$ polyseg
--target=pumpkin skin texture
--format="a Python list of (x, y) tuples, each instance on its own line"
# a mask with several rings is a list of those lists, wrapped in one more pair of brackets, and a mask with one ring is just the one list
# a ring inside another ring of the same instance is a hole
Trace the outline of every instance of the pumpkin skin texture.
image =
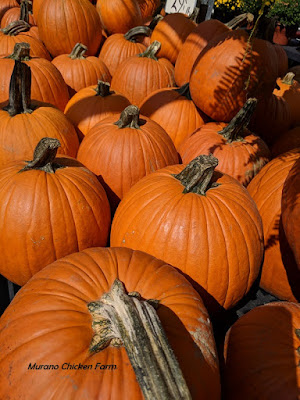
[(160, 6), (161, 2), (160, 0), (138, 0), (138, 2), (141, 12), (142, 18), (144, 22), (149, 18), (152, 17), (157, 8)]
[[(6, 11), (2, 19), (1, 20), (1, 28), (5, 28), (8, 24), (14, 21), (20, 20), (20, 6), (18, 7), (14, 7)], [(31, 26), (36, 25), (34, 18), (32, 14), (33, 13), (29, 13), (29, 23)]]
[(273, 145), (271, 149), (272, 154), (273, 158), (277, 157), (279, 155), (289, 151), (297, 148), (300, 147), (300, 126), (289, 130), (280, 136)]
[(185, 274), (199, 292), (210, 314), (220, 311), (221, 307), (227, 309), (233, 306), (247, 293), (258, 274), (263, 254), (262, 229), (261, 220), (255, 205), (245, 188), (233, 178), (216, 172), (212, 179), (214, 183), (220, 183), (219, 187), (208, 189), (205, 196), (194, 193), (183, 193), (184, 185), (171, 174), (177, 174), (185, 168), (181, 165), (173, 165), (155, 172), (144, 178), (131, 189), (120, 203), (113, 220), (111, 232), (111, 245), (128, 247), (145, 251), (170, 263)]
[(151, 36), (151, 43), (156, 40), (161, 43), (161, 47), (158, 53), (158, 57), (162, 57), (166, 58), (173, 64), (175, 64), (179, 53), (188, 35), (193, 31), (196, 26), (195, 22), (187, 18), (184, 14), (178, 13), (174, 13), (168, 15), (160, 21), (158, 23), (154, 29)]
[(120, 64), (129, 57), (134, 56), (143, 52), (146, 50), (146, 46), (144, 44), (137, 41), (132, 36), (132, 41), (127, 39), (124, 34), (117, 33), (108, 37), (104, 43), (100, 51), (99, 58), (104, 61), (108, 68), (110, 72), (111, 76), (113, 76), (119, 64)]
[[(84, 138), (79, 148), (77, 158), (82, 163), (99, 177), (100, 181), (106, 190), (110, 203), (113, 213), (120, 201), (133, 185), (146, 175), (151, 173), (156, 170), (179, 162), (177, 152), (171, 140), (165, 131), (156, 123), (150, 119), (142, 115), (139, 116), (139, 109), (135, 106), (129, 106), (122, 113), (119, 120), (117, 116), (107, 117), (93, 127)], [(134, 119), (134, 127), (126, 123), (126, 114), (129, 110), (132, 113), (130, 117)], [(115, 125), (118, 120), (119, 124)]]
[[(0, 67), (2, 73), (0, 77), (0, 102), (5, 104), (9, 97), (9, 82), (14, 66), (14, 60), (17, 59), (26, 63), (30, 67), (32, 76), (31, 79), (31, 99), (34, 101), (39, 101), (44, 103), (48, 103), (53, 105), (62, 111), (64, 111), (66, 105), (69, 100), (69, 95), (67, 86), (61, 74), (51, 62), (43, 58), (34, 57), (30, 57), (29, 45), (17, 42), (13, 54), (8, 58), (0, 59)], [(24, 50), (22, 55), (18, 56), (17, 50)]]
[(99, 49), (102, 36), (102, 28), (98, 13), (93, 5), (87, 0), (44, 0), (40, 8), (38, 15), (38, 26), (41, 39), (45, 44), (51, 55), (55, 57), (61, 54), (70, 54), (76, 43), (81, 43), (88, 47), (87, 55), (95, 55)]
[(119, 114), (131, 103), (129, 101), (125, 96), (110, 90), (110, 85), (100, 81), (97, 86), (92, 86), (82, 89), (71, 98), (65, 108), (65, 114), (67, 117), (73, 124), (76, 128), (80, 138), (84, 137), (92, 127), (105, 118), (112, 115)]
[(300, 219), (300, 173), (300, 157), (295, 163), (290, 171), (286, 180), (284, 184), (282, 195), (282, 221), (286, 237), (295, 257), (296, 262), (299, 269), (300, 269), (300, 231), (299, 227)]
[(140, 8), (137, 0), (97, 0), (96, 7), (101, 19), (102, 24), (105, 30), (108, 34), (121, 33), (125, 33), (133, 27), (142, 25), (143, 21)]
[(300, 279), (298, 270), (291, 250), (286, 239), (282, 225), (281, 210), (281, 204), (283, 185), (292, 167), (300, 154), (298, 149), (281, 155), (268, 163), (253, 179), (250, 183), (247, 188), (251, 196), (255, 202), (262, 218), (264, 230), (265, 255), (260, 282), (260, 286), (265, 290), (282, 300), (292, 301), (297, 302), (300, 298)]
[(188, 136), (198, 128), (204, 124), (208, 119), (205, 114), (198, 110), (188, 95), (185, 89), (189, 89), (184, 87), (180, 89), (176, 88), (165, 88), (152, 92), (141, 104), (141, 114), (148, 116), (151, 119), (156, 122), (169, 134), (177, 150), (187, 136)]
[(16, 0), (5, 0), (1, 2), (0, 9), (0, 21), (1, 21), (4, 15), (8, 10), (12, 8), (20, 6)]
[(1, 256), (1, 273), (8, 279), (22, 287), (35, 273), (52, 262), (66, 255), (89, 247), (106, 245), (110, 224), (110, 213), (109, 204), (104, 189), (93, 174), (74, 159), (58, 157), (54, 161), (65, 168), (59, 168), (53, 173), (49, 173), (42, 170), (29, 170), (19, 173), (27, 164), (23, 161), (14, 162), (1, 169), (0, 177), (1, 221), (1, 234), (0, 244), (2, 249)]
[(175, 80), (177, 85), (181, 86), (186, 83), (189, 82), (191, 73), (194, 63), (201, 52), (205, 48), (209, 41), (220, 34), (224, 32), (228, 32), (229, 28), (224, 24), (218, 20), (211, 19), (211, 20), (204, 21), (197, 25), (197, 27), (189, 34), (184, 43), (178, 55), (175, 66)]
[[(268, 97), (273, 91), (278, 73), (278, 66), (275, 51), (271, 44), (266, 41), (259, 39), (253, 39), (252, 51), (248, 50), (247, 54), (243, 63), (244, 56), (246, 53), (248, 37), (247, 33), (241, 30), (235, 30), (219, 35), (209, 42), (205, 49), (198, 57), (194, 64), (190, 78), (190, 89), (192, 99), (198, 107), (213, 120), (221, 122), (229, 122), (240, 109), (248, 97), (254, 97), (258, 99), (264, 97)], [(247, 90), (245, 90), (245, 84), (248, 82)]]
[(112, 79), (111, 85), (112, 89), (126, 96), (132, 104), (139, 106), (148, 95), (156, 90), (167, 87), (175, 87), (174, 74), (174, 67), (167, 59), (163, 58), (157, 60), (154, 54), (159, 47), (158, 42), (153, 42), (143, 54), (148, 54), (150, 51), (150, 56), (135, 56), (127, 59), (118, 66)]
[(256, 307), (238, 320), (227, 333), (225, 341), (225, 358), (224, 399), (237, 400), (243, 399), (248, 400), (258, 399), (287, 400), (298, 399), (300, 387), (299, 353), (297, 350), (300, 344), (299, 330), (300, 322), (300, 305), (286, 302), (274, 302), (263, 306)]
[(278, 61), (278, 76), (280, 77), (284, 77), (286, 74), (288, 70), (288, 58), (287, 54), (282, 46), (278, 45), (279, 44), (274, 44), (274, 48), (276, 52)]
[[(29, 397), (34, 400), (52, 397), (55, 392), (55, 399), (82, 400), (85, 396), (89, 399), (117, 400), (134, 399), (140, 400), (144, 398), (138, 386), (135, 376), (124, 347), (116, 347), (110, 346), (99, 352), (91, 354), (89, 347), (93, 337), (92, 318), (86, 304), (99, 299), (109, 290), (116, 277), (123, 282), (128, 292), (138, 291), (144, 299), (154, 298), (159, 300), (158, 314), (194, 399), (205, 399), (220, 400), (220, 388), (217, 355), (210, 321), (201, 299), (184, 277), (169, 265), (144, 253), (123, 248), (91, 248), (61, 259), (36, 274), (26, 286), (21, 289), (2, 317), (0, 323), (0, 379), (3, 383), (0, 389), (1, 398), (24, 400)], [(60, 366), (64, 363), (93, 365), (93, 370), (46, 370), (32, 371), (28, 370), (29, 363), (45, 364), (51, 361)], [(94, 370), (97, 363), (104, 365), (118, 365), (115, 370)], [(29, 382), (24, 378), (20, 381), (23, 371)], [(21, 323), (25, 318), (27, 322), (25, 328)], [(10, 380), (6, 379), (11, 369)], [(47, 346), (42, 345), (47, 340)], [(38, 345), (39, 351), (35, 353)]]
[(87, 50), (87, 47), (77, 43), (73, 49), (70, 55), (65, 54), (57, 56), (52, 60), (52, 64), (59, 70), (68, 86), (70, 97), (80, 90), (89, 86), (97, 84), (98, 80), (100, 80), (111, 83), (111, 76), (109, 70), (103, 61), (94, 56), (85, 57), (84, 54)]

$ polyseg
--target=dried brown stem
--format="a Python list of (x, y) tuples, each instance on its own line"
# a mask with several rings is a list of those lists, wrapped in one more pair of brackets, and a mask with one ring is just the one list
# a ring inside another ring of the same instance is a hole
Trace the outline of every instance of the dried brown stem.
[(125, 128), (140, 129), (139, 122), (139, 113), (140, 111), (138, 107), (134, 105), (130, 105), (123, 110), (118, 121), (113, 124), (117, 125), (120, 129)]
[(42, 170), (48, 173), (54, 173), (56, 169), (61, 166), (54, 163), (54, 160), (56, 156), (58, 149), (61, 145), (58, 139), (46, 137), (41, 139), (37, 145), (34, 151), (33, 160), (28, 162), (26, 166), (18, 172), (23, 172), (29, 170)]

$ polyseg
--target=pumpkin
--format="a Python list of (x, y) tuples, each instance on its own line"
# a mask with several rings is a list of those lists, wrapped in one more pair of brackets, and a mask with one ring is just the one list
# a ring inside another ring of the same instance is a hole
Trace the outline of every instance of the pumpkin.
[(244, 106), (229, 124), (219, 122), (210, 122), (203, 125), (189, 136), (185, 140), (178, 149), (183, 163), (187, 164), (200, 154), (213, 154), (219, 161), (218, 168), (221, 172), (232, 176), (246, 187), (251, 180), (271, 158), (270, 151), (263, 140), (246, 129), (256, 105), (256, 99), (248, 99)]
[(97, 0), (96, 7), (101, 19), (102, 24), (104, 28), (108, 34), (121, 33), (125, 34), (129, 30), (134, 27), (142, 25), (143, 21), (140, 8), (137, 0)]
[(277, 56), (278, 64), (278, 76), (280, 77), (284, 77), (286, 74), (288, 70), (288, 57), (286, 52), (282, 46), (277, 44), (274, 44), (274, 48), (276, 52)]
[(117, 68), (113, 76), (111, 83), (112, 89), (126, 96), (132, 104), (139, 106), (144, 99), (152, 92), (161, 88), (175, 86), (174, 75), (174, 68), (168, 60), (163, 58), (159, 59), (156, 58), (156, 54), (160, 47), (160, 42), (153, 42), (144, 52), (136, 56), (131, 57), (122, 62)]
[[(100, 319), (104, 323), (110, 319), (105, 312), (112, 298), (121, 298), (119, 305), (135, 303), (138, 310), (147, 309), (153, 320), (164, 328), (161, 335), (152, 341), (167, 352), (167, 356), (155, 366), (151, 363), (156, 373), (158, 364), (163, 374), (169, 371), (169, 354), (165, 344), (173, 350), (184, 377), (172, 382), (173, 390), (165, 396), (153, 394), (151, 381), (148, 393), (151, 399), (202, 399), (220, 400), (220, 389), (218, 359), (210, 319), (200, 297), (182, 275), (169, 265), (144, 253), (123, 248), (92, 248), (70, 255), (48, 266), (38, 273), (18, 293), (0, 320), (0, 379), (3, 383), (0, 388), (0, 397), (24, 398), (24, 390), (27, 397), (51, 398), (54, 392), (57, 399), (78, 400), (83, 398), (120, 400), (127, 398), (139, 400), (145, 399), (138, 385), (140, 376), (136, 376), (131, 366), (133, 351), (137, 348), (141, 353), (135, 357), (138, 362), (144, 359), (143, 346), (154, 357), (160, 350), (153, 351), (145, 343), (145, 339), (135, 342), (128, 351), (127, 340), (116, 337), (116, 333), (99, 346), (99, 336), (96, 332)], [(186, 381), (190, 394), (178, 394), (178, 384)], [(38, 366), (47, 364), (58, 365), (57, 370), (35, 369), (34, 364)], [(127, 320), (122, 319), (125, 333), (131, 325), (132, 313)], [(161, 377), (161, 372), (151, 380), (158, 390)], [(83, 370), (71, 368), (80, 365), (92, 366)], [(132, 337), (140, 333), (134, 328)], [(144, 379), (148, 383), (148, 376), (143, 374)], [(120, 307), (116, 306), (117, 311), (120, 316)], [(106, 338), (104, 330), (100, 337)], [(135, 319), (141, 321), (139, 314)], [(157, 311), (150, 304), (156, 305)], [(10, 372), (10, 379), (5, 379)], [(141, 301), (150, 299), (155, 301)], [(157, 314), (159, 319), (153, 317)]]
[(110, 213), (108, 201), (103, 188), (92, 173), (75, 160), (63, 157), (55, 158), (60, 143), (58, 139), (50, 138), (43, 138), (38, 144), (34, 152), (33, 161), (15, 161), (2, 168), (0, 173), (1, 225), (1, 266), (0, 271), (6, 278), (19, 285), (23, 285), (38, 271), (55, 260), (72, 253), (89, 247), (106, 245), (110, 224)]
[(40, 36), (42, 40), (52, 56), (55, 57), (61, 54), (70, 54), (76, 43), (81, 43), (88, 47), (87, 55), (95, 55), (99, 50), (102, 34), (102, 29), (98, 13), (89, 0), (44, 0), (40, 7), (38, 15), (38, 24)]
[(27, 43), (16, 43), (12, 54), (6, 58), (0, 59), (0, 68), (2, 73), (0, 77), (0, 101), (2, 104), (8, 100), (9, 96), (9, 82), (14, 66), (14, 61), (16, 60), (24, 62), (30, 67), (32, 76), (31, 81), (31, 97), (32, 101), (38, 101), (51, 104), (63, 111), (69, 99), (68, 88), (62, 76), (55, 66), (49, 61), (43, 58), (33, 57), (30, 56), (30, 45)]
[(190, 96), (188, 84), (179, 88), (165, 88), (152, 92), (141, 104), (141, 113), (147, 116), (162, 126), (171, 138), (176, 148), (178, 149), (183, 140), (198, 128), (204, 124), (208, 119), (205, 114), (198, 110), (192, 101)]
[(31, 159), (33, 151), (40, 139), (46, 136), (59, 139), (62, 143), (60, 153), (76, 157), (79, 144), (76, 132), (73, 126), (67, 119), (62, 112), (49, 104), (38, 102), (31, 102), (30, 93), (31, 70), (28, 65), (20, 61), (15, 61), (15, 64), (10, 82), (9, 99), (8, 105), (0, 110), (0, 165), (2, 166), (13, 160), (26, 159)]
[(282, 225), (281, 210), (281, 202), (284, 183), (293, 165), (300, 155), (299, 149), (281, 155), (268, 163), (253, 179), (250, 183), (247, 188), (251, 196), (255, 202), (262, 218), (264, 230), (264, 241), (265, 251), (264, 260), (260, 282), (260, 287), (282, 300), (292, 301), (296, 301), (300, 299), (300, 276), (291, 250), (286, 239)]
[(228, 309), (238, 302), (249, 290), (258, 275), (263, 255), (263, 236), (261, 219), (254, 202), (245, 188), (235, 179), (219, 172), (214, 172), (218, 160), (212, 156), (200, 155), (187, 166), (176, 165), (161, 169), (140, 180), (127, 194), (120, 203), (113, 219), (111, 231), (111, 245), (126, 247), (147, 252), (164, 260), (182, 271), (199, 291), (210, 314), (214, 314), (223, 309)]
[(275, 51), (271, 43), (260, 39), (253, 39), (250, 45), (248, 34), (242, 30), (233, 30), (219, 35), (212, 39), (201, 53), (193, 66), (190, 78), (190, 89), (192, 99), (199, 108), (212, 119), (219, 122), (229, 122), (240, 109), (248, 97), (254, 97), (258, 99), (270, 96), (274, 88), (278, 72), (278, 66)]
[(153, 16), (155, 12), (161, 4), (161, 0), (138, 0), (138, 2), (141, 12), (142, 18), (144, 22), (149, 18)]
[(8, 56), (12, 53), (15, 45), (17, 43), (25, 42), (30, 44), (31, 52), (32, 57), (38, 57), (48, 59), (46, 60), (51, 60), (51, 56), (45, 47), (42, 42), (35, 37), (31, 35), (30, 31), (30, 25), (23, 21), (14, 21), (4, 28), (0, 30), (0, 58)]
[(300, 98), (300, 83), (295, 80), (294, 79), (295, 74), (291, 73), (286, 74), (284, 78), (277, 79), (277, 84), (279, 89), (275, 88), (273, 93), (278, 97), (282, 97), (288, 102), (291, 113), (292, 123), (295, 127), (300, 125), (300, 114), (299, 110)]
[(155, 27), (152, 33), (151, 38), (151, 44), (155, 41), (159, 41), (161, 43), (161, 47), (157, 54), (159, 57), (163, 57), (169, 60), (173, 64), (175, 64), (179, 53), (188, 35), (194, 30), (196, 26), (195, 22), (188, 18), (182, 13), (173, 13), (168, 15), (160, 21), (158, 23)]
[(19, 6), (19, 3), (15, 0), (2, 0), (0, 6), (0, 22), (6, 12), (10, 9)]
[(23, 20), (31, 25), (31, 26), (36, 25), (35, 20), (32, 13), (32, 2), (28, 0), (22, 0), (19, 6), (8, 9), (1, 20), (1, 28), (4, 28), (12, 22), (15, 21), (19, 20)]
[(190, 76), (194, 63), (201, 52), (205, 47), (208, 43), (211, 40), (215, 37), (224, 32), (228, 32), (229, 28), (224, 24), (220, 21), (215, 19), (209, 19), (211, 20), (204, 21), (197, 25), (197, 27), (189, 34), (184, 43), (178, 55), (175, 66), (175, 79), (176, 83), (180, 86), (188, 82), (189, 82)]
[(283, 134), (276, 140), (271, 149), (272, 154), (273, 158), (277, 157), (279, 155), (289, 151), (293, 149), (300, 148), (300, 126), (289, 130)]
[(119, 202), (134, 184), (142, 178), (156, 170), (172, 164), (178, 163), (178, 157), (177, 152), (171, 140), (165, 131), (156, 123), (143, 115), (139, 115), (139, 111), (138, 107), (132, 105), (127, 107), (121, 114), (119, 119), (114, 116), (107, 117), (93, 127), (84, 138), (79, 148), (77, 158), (82, 163), (99, 177), (101, 182), (106, 190), (110, 203), (112, 211), (114, 212)]
[(123, 61), (132, 56), (134, 56), (143, 52), (146, 50), (146, 46), (139, 42), (139, 38), (142, 34), (147, 36), (151, 33), (150, 28), (143, 26), (130, 29), (126, 34), (117, 33), (110, 36), (107, 39), (104, 43), (100, 51), (99, 58), (104, 61), (108, 68), (110, 72), (111, 76), (113, 76), (119, 64)]
[(67, 85), (68, 85), (70, 97), (80, 90), (86, 87), (97, 84), (98, 80), (109, 82), (111, 81), (111, 75), (105, 63), (98, 58), (93, 56), (88, 57), (84, 56), (88, 48), (81, 43), (77, 43), (69, 55), (66, 54), (55, 57), (52, 62), (61, 73)]
[(80, 138), (84, 137), (92, 127), (106, 117), (116, 114), (120, 114), (130, 103), (126, 97), (116, 92), (110, 90), (110, 84), (99, 80), (97, 86), (92, 86), (82, 89), (71, 98), (65, 108), (65, 114), (67, 117), (73, 124), (76, 128)]
[(288, 243), (292, 250), (296, 260), (298, 268), (300, 269), (300, 230), (299, 226), (300, 220), (300, 176), (299, 172), (300, 168), (300, 157), (295, 163), (289, 173), (286, 180), (285, 179), (282, 195), (282, 222), (284, 230)]
[(298, 399), (300, 387), (299, 355), (300, 337), (300, 305), (286, 302), (275, 302), (255, 308), (242, 317), (231, 327), (226, 336), (224, 356), (225, 360), (224, 387), (224, 399), (237, 400), (243, 399), (248, 400), (258, 399), (287, 400)]

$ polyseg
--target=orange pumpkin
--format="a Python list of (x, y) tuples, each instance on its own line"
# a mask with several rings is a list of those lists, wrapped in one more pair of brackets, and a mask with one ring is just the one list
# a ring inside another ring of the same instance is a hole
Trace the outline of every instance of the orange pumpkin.
[(40, 36), (42, 40), (52, 56), (55, 57), (61, 54), (70, 54), (76, 43), (81, 43), (88, 47), (87, 55), (95, 55), (99, 49), (102, 36), (102, 28), (98, 13), (89, 0), (44, 0), (40, 7), (38, 15), (38, 24)]
[(105, 63), (97, 57), (92, 56), (86, 57), (85, 54), (88, 48), (81, 43), (77, 43), (69, 55), (65, 54), (56, 57), (51, 61), (61, 73), (69, 89), (70, 97), (80, 90), (89, 86), (97, 84), (98, 80), (109, 82), (111, 81), (111, 75)]
[(300, 299), (300, 275), (291, 250), (286, 239), (282, 225), (281, 210), (281, 202), (284, 183), (295, 161), (300, 157), (299, 149), (281, 155), (268, 163), (253, 179), (250, 183), (247, 188), (255, 202), (262, 218), (264, 233), (264, 241), (265, 251), (264, 260), (260, 282), (260, 286), (265, 290), (282, 300), (292, 301), (296, 301)]
[(89, 247), (106, 245), (110, 224), (110, 213), (108, 201), (104, 190), (93, 174), (74, 159), (66, 158), (55, 158), (56, 152), (61, 143), (57, 139), (49, 138), (44, 138), (38, 144), (34, 152), (32, 161), (19, 161), (13, 162), (2, 168), (0, 173), (1, 233), (0, 243), (2, 250), (0, 271), (6, 278), (19, 285), (23, 285), (38, 271), (50, 263), (64, 256)]
[(246, 400), (261, 399), (284, 400), (293, 400), (298, 398), (300, 387), (300, 371), (299, 367), (300, 357), (299, 351), (300, 341), (300, 305), (286, 302), (276, 302), (255, 308), (242, 317), (231, 327), (226, 336), (224, 356), (225, 360), (224, 379), (224, 400)]
[(96, 7), (101, 19), (102, 24), (104, 28), (109, 34), (120, 33), (124, 34), (133, 27), (142, 25), (143, 21), (140, 8), (137, 0), (97, 0)]
[(161, 43), (161, 47), (157, 54), (159, 57), (163, 57), (169, 60), (173, 64), (175, 64), (179, 53), (188, 35), (194, 30), (196, 26), (195, 22), (186, 17), (184, 14), (178, 13), (173, 13), (168, 15), (160, 21), (158, 23), (155, 27), (152, 33), (151, 38), (151, 44), (155, 41), (159, 41)]
[(111, 246), (128, 247), (145, 251), (170, 263), (181, 270), (195, 286), (200, 293), (209, 312), (214, 313), (221, 308), (228, 309), (238, 302), (249, 290), (258, 275), (263, 255), (263, 236), (261, 219), (255, 204), (246, 189), (234, 178), (214, 171), (218, 161), (215, 157), (202, 155), (193, 160), (188, 166), (176, 165), (159, 170), (142, 179), (131, 189), (120, 203), (112, 223), (111, 236)]
[(77, 153), (79, 142), (75, 129), (62, 112), (49, 104), (38, 102), (31, 102), (30, 95), (30, 89), (31, 73), (30, 68), (24, 63), (20, 61), (15, 61), (15, 65), (11, 79), (8, 105), (0, 110), (0, 165), (2, 166), (13, 160), (31, 159), (34, 150), (39, 140), (46, 136), (59, 139), (62, 143), (60, 153), (69, 155), (75, 157)]
[(120, 114), (124, 109), (126, 107), (130, 105), (129, 101), (125, 96), (110, 90), (110, 85), (106, 82), (99, 81), (97, 86), (92, 86), (82, 89), (72, 97), (66, 106), (65, 110), (65, 114), (67, 117), (73, 124), (76, 128), (80, 138), (83, 138), (91, 128), (103, 119), (114, 114)]
[(125, 108), (119, 119), (114, 116), (107, 117), (93, 127), (84, 138), (79, 148), (77, 158), (81, 162), (99, 177), (100, 181), (106, 190), (110, 203), (113, 213), (120, 201), (133, 185), (146, 175), (166, 166), (178, 163), (178, 157), (177, 152), (171, 140), (167, 134), (160, 126), (150, 119), (142, 115), (139, 115), (139, 109), (132, 105)]
[(139, 106), (144, 99), (151, 93), (161, 88), (175, 86), (174, 75), (174, 67), (166, 58), (157, 59), (156, 54), (160, 47), (160, 42), (153, 42), (145, 51), (144, 53), (129, 58), (124, 61), (118, 66), (112, 79), (111, 85), (112, 89), (121, 93), (128, 98), (131, 103)]
[(286, 180), (285, 179), (282, 195), (282, 221), (284, 229), (285, 234), (288, 242), (292, 250), (298, 267), (300, 270), (300, 178), (300, 157), (295, 163), (289, 173)]
[(180, 88), (165, 88), (152, 92), (141, 104), (141, 114), (145, 115), (156, 122), (161, 125), (171, 138), (176, 148), (178, 149), (183, 140), (208, 120), (204, 113), (197, 109), (190, 97), (188, 84), (184, 86)]
[(160, 5), (161, 4), (161, 0), (138, 0), (138, 2), (141, 12), (142, 18), (144, 22), (149, 18), (153, 16), (153, 15)]
[[(93, 310), (107, 294), (116, 278), (123, 282), (127, 292), (140, 293), (142, 299), (155, 299), (159, 302), (157, 313), (165, 331), (168, 341), (173, 349), (190, 391), (191, 395), (183, 398), (220, 400), (220, 384), (218, 360), (210, 319), (200, 297), (182, 275), (169, 265), (147, 254), (129, 249), (93, 248), (66, 257), (48, 266), (33, 277), (30, 282), (20, 290), (1, 318), (0, 325), (0, 378), (1, 382), (0, 395), (3, 399), (8, 396), (15, 398), (22, 397), (25, 390), (27, 397), (51, 398), (53, 394), (66, 400), (99, 399), (144, 399), (128, 356), (122, 342), (113, 339), (105, 343), (102, 349), (97, 349), (93, 345), (97, 340), (96, 332), (99, 319)], [(58, 370), (28, 369), (29, 364), (35, 365), (58, 364)], [(71, 367), (80, 364), (92, 366), (86, 370)], [(156, 338), (155, 343), (164, 341)], [(162, 367), (163, 374), (167, 368)]]
[(129, 57), (134, 56), (141, 53), (146, 50), (146, 46), (139, 42), (139, 35), (150, 35), (150, 28), (143, 26), (130, 29), (126, 34), (117, 33), (109, 36), (103, 45), (99, 54), (99, 58), (104, 61), (108, 68), (110, 72), (111, 76), (113, 76), (119, 64), (120, 64)]
[(19, 6), (19, 3), (15, 0), (2, 0), (0, 6), (0, 22), (6, 12), (10, 9)]
[(67, 86), (61, 74), (54, 66), (51, 62), (43, 58), (33, 57), (30, 56), (30, 45), (27, 43), (16, 43), (13, 53), (9, 56), (0, 60), (0, 67), (2, 73), (0, 77), (0, 101), (2, 104), (8, 100), (9, 96), (9, 82), (14, 66), (14, 61), (16, 60), (24, 62), (30, 67), (32, 76), (31, 79), (31, 97), (32, 101), (38, 101), (51, 104), (63, 111), (69, 99), (69, 95)]
[(203, 125), (184, 140), (179, 149), (179, 152), (183, 163), (187, 164), (200, 154), (213, 154), (219, 161), (218, 168), (221, 172), (232, 176), (246, 187), (253, 178), (271, 158), (270, 152), (266, 144), (260, 137), (253, 134), (246, 128), (256, 105), (256, 99), (248, 99), (244, 106), (229, 124), (224, 123), (212, 122)]
[(15, 21), (19, 20), (23, 20), (31, 25), (31, 26), (36, 25), (35, 20), (32, 13), (32, 2), (29, 0), (22, 0), (20, 4), (20, 6), (11, 8), (5, 12), (4, 16), (1, 20), (1, 28), (4, 28), (12, 22)]

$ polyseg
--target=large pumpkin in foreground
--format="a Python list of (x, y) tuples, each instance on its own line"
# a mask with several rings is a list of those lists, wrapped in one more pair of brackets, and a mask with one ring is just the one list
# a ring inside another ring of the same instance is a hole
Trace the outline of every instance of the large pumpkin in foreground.
[(173, 265), (189, 276), (200, 293), (209, 311), (214, 312), (221, 307), (228, 309), (238, 302), (248, 291), (258, 275), (263, 255), (263, 239), (261, 219), (254, 203), (247, 191), (239, 182), (230, 176), (213, 171), (217, 164), (216, 158), (212, 156), (199, 156), (187, 166), (175, 165), (157, 171), (139, 181), (127, 194), (119, 205), (112, 224), (111, 246), (122, 246), (144, 251)]
[[(179, 398), (220, 400), (220, 388), (217, 355), (210, 320), (199, 296), (183, 276), (170, 266), (144, 253), (127, 249), (95, 248), (76, 253), (57, 261), (35, 275), (28, 284), (21, 289), (0, 320), (0, 398), (9, 400), (24, 399), (39, 400), (43, 399), (68, 400), (125, 400), (129, 399), (142, 400), (143, 396), (123, 345), (111, 339), (110, 345), (101, 350), (97, 344), (105, 331), (95, 334), (107, 319), (96, 316), (95, 307), (109, 290), (117, 277), (123, 283), (127, 292), (138, 292), (143, 300), (154, 299), (159, 301), (157, 312), (192, 396)], [(33, 369), (33, 365), (50, 365), (58, 365), (57, 369), (48, 369), (41, 367), (37, 370)], [(92, 366), (85, 369), (78, 369), (79, 365)], [(162, 338), (156, 338), (155, 344), (159, 343)]]

